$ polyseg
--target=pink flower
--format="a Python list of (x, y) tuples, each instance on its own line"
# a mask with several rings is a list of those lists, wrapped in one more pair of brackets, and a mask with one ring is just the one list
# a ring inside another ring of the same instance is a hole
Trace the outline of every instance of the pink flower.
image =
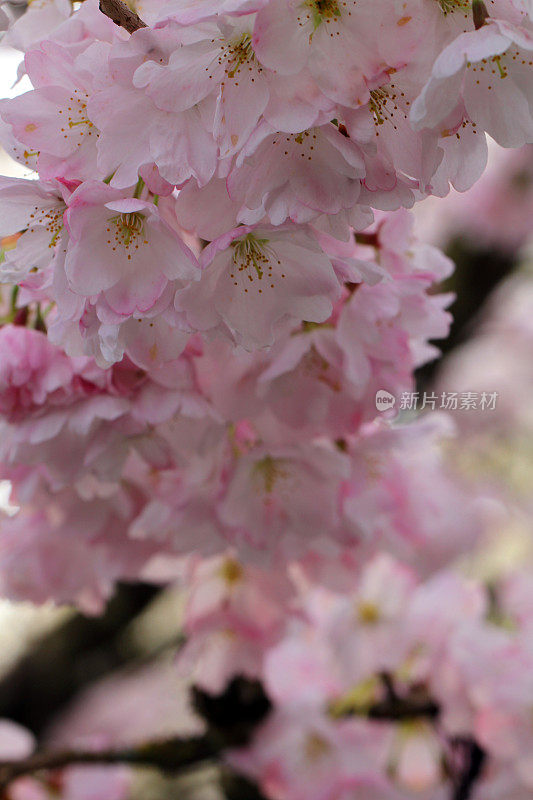
[(115, 581), (120, 575), (125, 576), (134, 565), (139, 566), (138, 557), (125, 541), (122, 515), (113, 510), (111, 503), (102, 500), (82, 503), (78, 497), (63, 495), (41, 495), (39, 501), (47, 500), (47, 510), (31, 509), (26, 506), (25, 510), (9, 520), (2, 520), (0, 551), (0, 586), (3, 596), (15, 601), (26, 600), (39, 604), (52, 600), (59, 603), (75, 603), (88, 614), (101, 613)]
[(168, 16), (182, 25), (190, 25), (223, 15), (234, 16), (239, 16), (256, 11), (268, 2), (268, 0), (172, 0), (166, 2), (162, 11), (164, 17)]
[(427, 574), (455, 559), (461, 553), (473, 546), (482, 529), (480, 513), (475, 492), (468, 495), (468, 486), (462, 485), (443, 456), (442, 443), (452, 434), (450, 421), (433, 413), (410, 424), (388, 428), (369, 425), (358, 439), (348, 440), (352, 466), (352, 478), (344, 494), (344, 508), (347, 526), (356, 540), (371, 546), (371, 553), (379, 548), (391, 551), (405, 562), (415, 565), (420, 574)]
[(35, 408), (50, 403), (54, 404), (54, 395), (59, 396), (68, 391), (74, 376), (73, 366), (67, 356), (48, 342), (42, 333), (17, 326), (7, 325), (0, 328), (0, 413), (11, 420), (22, 419), (32, 412)]
[[(259, 783), (268, 796), (276, 800), (334, 800), (339, 797), (350, 797), (341, 793), (351, 780), (357, 781), (362, 794), (356, 793), (356, 797), (365, 797), (365, 787), (380, 786), (380, 772), (384, 769), (390, 734), (387, 726), (360, 720), (333, 721), (318, 713), (286, 710), (274, 712), (260, 730), (249, 748), (229, 754), (229, 763)], [(397, 797), (389, 783), (381, 779), (381, 788), (387, 787), (393, 794), (385, 793), (383, 797)]]
[(64, 797), (70, 800), (126, 800), (131, 791), (132, 774), (128, 766), (74, 766), (64, 770), (60, 779), (60, 790)]
[(336, 126), (328, 124), (293, 134), (276, 133), (264, 123), (251, 138), (237, 160), (227, 180), (228, 191), (231, 199), (243, 204), (238, 216), (242, 222), (255, 222), (265, 214), (275, 226), (289, 219), (298, 222), (307, 222), (322, 213), (335, 214), (342, 210), (352, 208), (357, 202), (365, 169), (361, 153), (358, 146), (341, 134)]
[(0, 237), (22, 232), (14, 248), (8, 251), (0, 269), (0, 275), (3, 282), (22, 282), (31, 278), (37, 273), (41, 281), (51, 278), (48, 269), (52, 263), (61, 244), (64, 231), (64, 215), (67, 200), (75, 186), (55, 180), (48, 181), (0, 178)]
[[(388, 68), (395, 68), (402, 63), (411, 49), (413, 40), (420, 40), (426, 30), (427, 24), (419, 4), (392, 4), (376, 9), (376, 3), (351, 0), (341, 3), (329, 3), (325, 6), (313, 0), (303, 5), (293, 0), (272, 0), (258, 13), (253, 36), (253, 46), (261, 63), (286, 75), (297, 73), (308, 65), (321, 90), (335, 102), (352, 107), (364, 104), (369, 100), (368, 81), (384, 72)], [(413, 14), (408, 12), (413, 5)]]
[(404, 729), (399, 725), (398, 739), (395, 748), (393, 774), (398, 784), (403, 788), (416, 793), (426, 792), (439, 786), (443, 778), (442, 765), (442, 758), (443, 754), (441, 743), (431, 726), (422, 722), (412, 726), (406, 725)]
[(220, 692), (231, 678), (244, 674), (250, 677), (261, 677), (264, 653), (279, 639), (284, 627), (290, 586), (286, 577), (242, 563), (230, 552), (217, 558), (201, 562), (193, 571), (189, 584), (184, 626), (189, 640), (180, 656), (180, 671), (188, 677), (193, 669), (195, 682), (211, 692)]
[(33, 735), (27, 730), (20, 725), (8, 719), (0, 719), (0, 761), (22, 760), (31, 755), (35, 747), (35, 741)]
[(284, 607), (289, 593), (289, 583), (286, 576), (241, 563), (231, 551), (219, 557), (202, 562), (194, 569), (190, 579), (184, 624), (190, 636), (203, 629), (227, 626), (240, 630), (251, 638), (265, 637), (275, 641), (284, 620)]
[(279, 228), (247, 226), (236, 228), (213, 242), (203, 251), (201, 260), (204, 270), (200, 281), (177, 294), (176, 306), (193, 328), (203, 331), (217, 329), (249, 350), (271, 345), (279, 334), (303, 319), (322, 323), (331, 313), (334, 301), (340, 293), (340, 287), (330, 261), (320, 248), (308, 229), (289, 226)]
[[(76, 51), (54, 41), (43, 41), (39, 49), (30, 51), (25, 58), (26, 70), (37, 88), (2, 103), (1, 110), (2, 117), (12, 128), (14, 136), (27, 150), (39, 153), (37, 161), (41, 178), (90, 178), (95, 176), (97, 130), (87, 114), (87, 104), (96, 80), (90, 69), (96, 65), (88, 58), (79, 64), (76, 59)], [(100, 47), (93, 45), (93, 57), (101, 63), (102, 57)]]
[(2, 42), (25, 52), (41, 40), (50, 37), (57, 29), (72, 13), (72, 8), (67, 0), (38, 0), (29, 6), (21, 16), (16, 15), (14, 20), (10, 20), (9, 28)]
[(517, 27), (502, 20), (491, 19), (478, 30), (462, 34), (443, 50), (435, 62), (430, 79), (413, 105), (411, 115), (412, 124), (417, 128), (438, 128), (459, 102), (463, 102), (469, 117), (478, 128), (485, 131), (504, 147), (517, 147), (533, 141), (533, 119), (531, 113), (532, 96), (528, 80), (533, 42), (530, 30), (526, 27)]
[(134, 85), (138, 88), (143, 88), (159, 109), (169, 112), (183, 112), (201, 103), (213, 102), (212, 132), (220, 148), (222, 158), (238, 151), (255, 127), (268, 102), (269, 94), (268, 82), (263, 69), (256, 59), (251, 42), (253, 19), (246, 16), (222, 18), (218, 24), (207, 22), (202, 26), (185, 33), (183, 43), (172, 52), (167, 64), (148, 61), (138, 67), (134, 76)]
[(71, 197), (66, 218), (71, 237), (65, 260), (65, 270), (70, 286), (75, 293), (88, 297), (99, 295), (112, 312), (124, 318), (136, 312), (142, 314), (150, 310), (163, 294), (170, 281), (185, 283), (197, 277), (196, 259), (180, 238), (162, 219), (153, 203), (125, 196), (120, 191), (96, 182), (85, 182)]
[(339, 523), (339, 494), (343, 481), (348, 475), (348, 465), (343, 454), (328, 444), (316, 443), (291, 447), (259, 448), (239, 457), (228, 477), (227, 488), (218, 505), (219, 518), (228, 531), (228, 538), (243, 549), (249, 546), (264, 552), (267, 559), (272, 559), (277, 549), (288, 554), (305, 552), (307, 543), (322, 536), (325, 531), (334, 532)]
[(158, 194), (163, 192), (152, 186), (145, 169), (154, 162), (161, 177), (173, 184), (182, 184), (192, 176), (202, 185), (209, 180), (215, 170), (217, 151), (216, 144), (209, 130), (207, 114), (196, 106), (175, 113), (159, 109), (144, 90), (133, 87), (133, 74), (142, 63), (167, 64), (174, 51), (180, 47), (180, 32), (175, 25), (170, 24), (155, 30), (141, 29), (127, 42), (116, 43), (109, 56), (109, 69), (113, 80), (94, 93), (88, 101), (88, 112), (100, 131), (97, 147), (98, 153), (97, 161), (102, 175), (112, 175), (111, 186), (126, 188), (136, 183), (140, 171), (150, 187)]

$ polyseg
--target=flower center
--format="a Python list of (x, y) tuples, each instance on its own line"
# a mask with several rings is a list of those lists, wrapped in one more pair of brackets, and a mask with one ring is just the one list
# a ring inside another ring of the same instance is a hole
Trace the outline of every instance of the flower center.
[[(320, 354), (313, 344), (306, 353), (301, 361), (301, 365), (304, 372), (308, 377), (321, 383), (328, 387), (332, 392), (340, 392), (342, 387), (339, 378), (333, 374), (330, 363)], [(303, 322), (303, 329), (305, 332), (306, 326), (314, 324)], [(317, 324), (315, 329), (321, 327), (321, 324)]]
[(437, 0), (445, 16), (457, 10), (461, 10), (465, 12), (468, 12), (470, 8), (470, 0)]
[(231, 586), (239, 582), (243, 578), (244, 570), (239, 562), (232, 558), (229, 558), (224, 561), (220, 571), (221, 576), (224, 582)]
[(493, 90), (496, 82), (508, 78), (515, 64), (527, 67), (533, 66), (533, 59), (526, 59), (516, 48), (512, 47), (501, 54), (497, 54), (489, 58), (484, 58), (476, 62), (467, 61), (466, 65), (477, 88), (484, 90)]
[(87, 116), (87, 102), (89, 98), (88, 94), (82, 90), (75, 88), (72, 94), (69, 98), (67, 108), (59, 109), (58, 113), (62, 115), (67, 115), (61, 118), (62, 126), (60, 130), (64, 138), (68, 138), (72, 134), (73, 130), (77, 131), (78, 137), (77, 146), (80, 147), (87, 136), (92, 136), (94, 126)]
[[(239, 286), (239, 278), (244, 278), (245, 285), (244, 290), (247, 294), (250, 288), (256, 288), (259, 294), (263, 293), (263, 287), (275, 288), (273, 269), (273, 264), (281, 265), (281, 261), (277, 257), (273, 250), (268, 246), (268, 239), (257, 238), (254, 234), (250, 233), (232, 242), (233, 254), (232, 260), (234, 268), (230, 274), (235, 286)], [(285, 273), (278, 273), (277, 277), (285, 278)]]
[(312, 128), (301, 132), (297, 134), (277, 134), (272, 140), (272, 145), (277, 147), (278, 157), (281, 157), (280, 149), (282, 148), (283, 155), (292, 158), (303, 158), (312, 161), (315, 154), (316, 156), (317, 140), (317, 129)]
[[(141, 244), (148, 244), (145, 232), (145, 216), (137, 211), (130, 213), (122, 213), (108, 220), (109, 224), (105, 231), (110, 235), (107, 240), (107, 244), (111, 245), (112, 250), (116, 251), (119, 246), (123, 248), (127, 251), (134, 250), (138, 250)], [(131, 252), (128, 252), (127, 257), (131, 260)]]
[(391, 124), (394, 130), (397, 130), (397, 123), (402, 115), (405, 120), (409, 119), (407, 113), (402, 109), (402, 105), (408, 108), (410, 104), (409, 100), (405, 99), (405, 93), (398, 90), (394, 84), (373, 89), (370, 93), (369, 107), (375, 122), (376, 129), (376, 133), (379, 137), (379, 128), (387, 122)]
[(380, 621), (380, 610), (376, 603), (368, 601), (363, 601), (358, 605), (357, 612), (357, 617), (360, 623), (364, 625), (373, 625)]
[[(228, 78), (232, 79), (241, 72), (241, 68), (247, 64), (250, 71), (255, 61), (255, 55), (252, 44), (251, 33), (243, 33), (240, 37), (224, 45), (218, 59), (219, 64), (225, 63), (225, 73)], [(258, 65), (258, 71), (261, 72), (261, 68)]]
[(264, 458), (256, 462), (253, 469), (254, 476), (262, 485), (262, 487), (266, 494), (272, 494), (273, 490), (280, 479), (286, 478), (288, 474), (287, 470), (283, 467), (283, 461), (280, 459), (276, 459), (271, 456), (265, 456)]
[(307, 760), (313, 763), (322, 759), (331, 753), (332, 748), (329, 742), (317, 732), (312, 732), (306, 737), (304, 749)]
[[(341, 17), (341, 12), (338, 0), (305, 0), (302, 4), (302, 13), (298, 15), (298, 20), (300, 25), (306, 24), (304, 22), (312, 21), (315, 31), (324, 21), (329, 23), (333, 20)], [(341, 5), (346, 5), (346, 3), (341, 3)]]
[(48, 247), (53, 248), (57, 242), (61, 234), (63, 227), (63, 216), (66, 206), (64, 203), (59, 203), (48, 208), (44, 208), (37, 206), (34, 207), (34, 211), (29, 215), (30, 219), (29, 229), (33, 229), (36, 226), (42, 226), (51, 234), (51, 238)]

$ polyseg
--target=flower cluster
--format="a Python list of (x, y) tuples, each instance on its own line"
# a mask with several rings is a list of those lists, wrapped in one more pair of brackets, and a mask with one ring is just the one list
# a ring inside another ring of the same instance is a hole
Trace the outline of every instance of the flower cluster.
[[(529, 16), (509, 0), (489, 2), (481, 25), (476, 3), (382, 0), (377, 10), (374, 0), (248, 2), (168, 3), (148, 10), (152, 24), (128, 35), (98, 12), (92, 0), (59, 25), (54, 3), (27, 11), (56, 20), (49, 37), (27, 45), (25, 68), (34, 89), (1, 104), (4, 143), (13, 155), (39, 172), (39, 182), (8, 181), (1, 184), (2, 235), (25, 231), (3, 266), (3, 279), (23, 284), (55, 304), (50, 323), (51, 338), (71, 355), (93, 355), (101, 365), (111, 364), (141, 348), (154, 352), (152, 324), (174, 338), (172, 353), (176, 358), (192, 332), (224, 338), (251, 351), (272, 345), (301, 321), (323, 323), (330, 317), (345, 282), (372, 284), (391, 277), (387, 271), (361, 268), (353, 248), (354, 232), (370, 224), (373, 209), (394, 210), (430, 194), (445, 195), (451, 185), (465, 190), (482, 174), (486, 160), (485, 131), (505, 146), (520, 146), (533, 137), (528, 80), (533, 43)], [(197, 236), (210, 243), (199, 253)], [(17, 213), (4, 214), (5, 204)]]
[(6, 42), (23, 50), (32, 90), (0, 103), (0, 142), (33, 175), (0, 179), (0, 316), (0, 479), (10, 480), (18, 514), (0, 519), (0, 593), (12, 599), (74, 603), (87, 613), (100, 613), (117, 580), (182, 581), (187, 595), (184, 629), (188, 638), (177, 667), (199, 687), (217, 694), (237, 675), (261, 680), (275, 709), (248, 749), (228, 753), (227, 762), (252, 777), (271, 800), (407, 800), (452, 800), (470, 775), (481, 798), (526, 797), (533, 787), (530, 747), (533, 731), (531, 590), (520, 576), (502, 587), (498, 611), (516, 630), (497, 625), (486, 586), (459, 573), (456, 564), (477, 545), (495, 511), (481, 489), (452, 465), (446, 451), (454, 426), (439, 413), (398, 421), (375, 403), (379, 392), (396, 397), (414, 390), (414, 371), (439, 354), (432, 341), (448, 335), (450, 295), (435, 290), (453, 269), (448, 257), (416, 238), (410, 209), (418, 200), (469, 188), (486, 169), (486, 133), (506, 148), (533, 143), (533, 10), (526, 0), (145, 0), (132, 33), (114, 23), (90, 0), (75, 9), (61, 0), (36, 0), (25, 10), (0, 7)]

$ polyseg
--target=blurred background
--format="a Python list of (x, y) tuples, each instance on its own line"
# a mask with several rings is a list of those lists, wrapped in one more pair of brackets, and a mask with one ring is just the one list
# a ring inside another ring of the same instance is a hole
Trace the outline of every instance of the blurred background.
[[(424, 367), (418, 375), (419, 392), (498, 392), (496, 410), (454, 412), (462, 444), (449, 454), (458, 469), (479, 476), (499, 505), (493, 532), (467, 569), (494, 579), (518, 564), (531, 562), (533, 447), (533, 360), (533, 147), (507, 152), (491, 144), (489, 166), (482, 180), (469, 193), (425, 200), (415, 209), (417, 233), (421, 238), (444, 249), (456, 264), (456, 271), (443, 288), (458, 295), (451, 309), (454, 321), (450, 338), (441, 344), (443, 358)], [(0, 602), (0, 715), (27, 726), (47, 746), (117, 745), (157, 736), (201, 733), (204, 723), (191, 707), (187, 690), (173, 668), (173, 659), (181, 643), (180, 628), (182, 601), (179, 589), (163, 591), (147, 585), (121, 585), (102, 618), (91, 618), (69, 610)], [(209, 767), (198, 773), (170, 780), (151, 770), (136, 770), (128, 795), (146, 800), (164, 798), (215, 800), (220, 796)], [(117, 799), (123, 795), (124, 782), (132, 779), (127, 771), (115, 767), (93, 770), (91, 781), (75, 779), (80, 770), (74, 770), (69, 797), (99, 799), (98, 776), (106, 774), (106, 798), (110, 798), (108, 769), (112, 771)], [(28, 88), (24, 79), (15, 86), (21, 57), (17, 51), (4, 48), (0, 53), (0, 97), (11, 96)], [(28, 172), (0, 150), (0, 174), (27, 177)], [(13, 513), (8, 501), (10, 487), (0, 484), (1, 514)]]

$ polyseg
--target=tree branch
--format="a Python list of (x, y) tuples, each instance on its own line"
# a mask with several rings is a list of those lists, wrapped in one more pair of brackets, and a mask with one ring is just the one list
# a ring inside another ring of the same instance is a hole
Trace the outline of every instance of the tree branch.
[(421, 718), (434, 719), (439, 713), (439, 708), (437, 704), (431, 700), (411, 696), (406, 698), (398, 697), (394, 699), (390, 698), (376, 703), (369, 708), (367, 716), (371, 719), (380, 720), (398, 721)]
[(385, 672), (380, 674), (385, 695), (380, 699), (372, 702), (360, 697), (348, 695), (331, 705), (330, 711), (334, 717), (340, 717), (356, 715), (376, 720), (392, 721), (399, 721), (423, 718), (433, 720), (439, 715), (440, 711), (438, 704), (429, 696), (423, 687), (412, 687), (406, 695), (402, 696), (398, 694), (392, 676)]
[(453, 800), (469, 800), (472, 794), (475, 784), (480, 777), (486, 760), (486, 755), (484, 750), (473, 740), (468, 740), (459, 739), (454, 742), (454, 745), (462, 750), (463, 762), (463, 766), (459, 774), (456, 779)]
[(121, 0), (100, 0), (99, 4), (99, 8), (102, 13), (107, 16), (117, 25), (125, 29), (130, 34), (141, 28), (147, 27), (146, 23)]
[(212, 734), (207, 734), (202, 736), (187, 739), (175, 738), (153, 742), (133, 748), (102, 751), (74, 751), (38, 752), (22, 760), (5, 762), (0, 762), (0, 797), (5, 797), (6, 790), (13, 781), (21, 777), (31, 775), (40, 771), (61, 769), (73, 765), (108, 764), (123, 764), (156, 767), (164, 771), (177, 772), (218, 755), (226, 744), (221, 738)]
[(437, 717), (440, 711), (438, 704), (428, 695), (423, 687), (412, 687), (406, 696), (399, 696), (392, 675), (384, 672), (379, 674), (385, 690), (385, 696), (382, 700), (375, 703), (368, 709), (368, 717), (372, 719), (391, 720), (397, 721), (420, 718), (421, 717), (431, 719)]

